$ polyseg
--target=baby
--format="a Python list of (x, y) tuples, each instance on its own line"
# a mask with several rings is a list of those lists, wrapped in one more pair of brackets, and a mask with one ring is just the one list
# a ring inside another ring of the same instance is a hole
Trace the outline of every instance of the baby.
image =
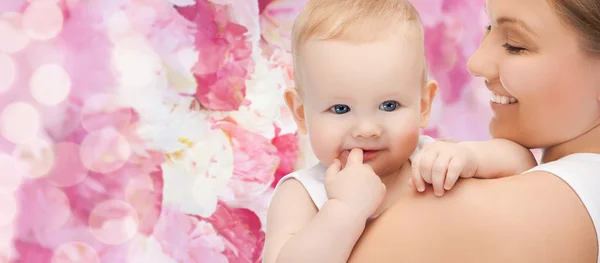
[(265, 263), (284, 262), (346, 262), (355, 244), (361, 235), (368, 220), (378, 215), (393, 204), (403, 195), (409, 194), (407, 183), (420, 191), (425, 191), (425, 185), (432, 185), (435, 194), (439, 196), (450, 190), (458, 179), (471, 177), (488, 178), (517, 174), (535, 166), (535, 161), (529, 151), (510, 141), (464, 142), (437, 141), (425, 136), (420, 136), (420, 131), (427, 124), (433, 99), (437, 90), (437, 83), (428, 79), (424, 50), (423, 29), (417, 12), (409, 2), (404, 0), (310, 0), (296, 20), (293, 30), (292, 47), (296, 88), (285, 91), (285, 99), (297, 123), (299, 131), (308, 135), (313, 151), (320, 163), (313, 167), (295, 172), (283, 178), (278, 184), (268, 212), (266, 238), (263, 259)]

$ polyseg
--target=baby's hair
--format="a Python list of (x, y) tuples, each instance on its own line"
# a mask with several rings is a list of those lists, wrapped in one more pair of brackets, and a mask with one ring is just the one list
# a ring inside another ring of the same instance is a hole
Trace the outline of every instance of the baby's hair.
[[(406, 0), (309, 0), (295, 21), (292, 31), (292, 53), (294, 57), (294, 71), (297, 71), (296, 62), (303, 44), (310, 39), (323, 40), (337, 40), (358, 43), (370, 42), (382, 39), (399, 32), (409, 33), (406, 38), (416, 42), (424, 61), (423, 77), (424, 83), (427, 79), (427, 69), (424, 52), (424, 34), (420, 16), (412, 4)], [(402, 31), (397, 29), (411, 29)]]

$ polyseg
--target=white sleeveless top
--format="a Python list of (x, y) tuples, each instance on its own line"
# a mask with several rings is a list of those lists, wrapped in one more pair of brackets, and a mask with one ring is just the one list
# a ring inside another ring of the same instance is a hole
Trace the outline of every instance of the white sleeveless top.
[[(275, 192), (283, 182), (289, 179), (293, 178), (300, 182), (304, 187), (318, 210), (320, 210), (328, 198), (325, 190), (324, 181), (325, 174), (327, 167), (320, 163), (319, 163), (311, 167), (299, 170), (285, 176), (279, 181), (275, 189)], [(411, 160), (415, 155), (424, 145), (435, 141), (434, 139), (428, 136), (419, 136), (417, 147), (410, 157)]]
[[(594, 224), (600, 252), (600, 154), (586, 153), (576, 153), (564, 157), (558, 160), (540, 165), (533, 168), (528, 171), (544, 171), (555, 175), (567, 183), (577, 194), (586, 208)], [(597, 262), (600, 263), (600, 256)]]

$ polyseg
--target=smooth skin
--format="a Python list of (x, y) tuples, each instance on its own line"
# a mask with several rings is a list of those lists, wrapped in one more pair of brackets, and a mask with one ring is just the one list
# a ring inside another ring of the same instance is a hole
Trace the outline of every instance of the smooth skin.
[[(532, 172), (524, 174), (494, 179), (460, 179), (452, 190), (440, 198), (432, 194), (430, 188), (423, 193), (412, 191), (401, 196), (398, 202), (368, 226), (355, 247), (348, 262), (527, 262), (560, 263), (567, 262), (596, 263), (598, 258), (598, 243), (592, 220), (575, 192), (561, 179), (547, 172)], [(542, 163), (554, 161), (573, 153), (600, 153), (600, 61), (582, 50), (579, 35), (561, 19), (546, 0), (487, 0), (487, 11), (491, 25), (479, 48), (468, 62), (469, 71), (475, 76), (485, 78), (488, 89), (497, 93), (516, 97), (520, 102), (512, 107), (493, 107), (494, 115), (490, 123), (490, 132), (494, 138), (508, 139), (526, 147), (544, 149)]]

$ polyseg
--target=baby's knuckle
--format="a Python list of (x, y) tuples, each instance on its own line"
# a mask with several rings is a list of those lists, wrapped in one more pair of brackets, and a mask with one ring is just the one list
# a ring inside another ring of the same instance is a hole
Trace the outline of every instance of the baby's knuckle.
[(438, 172), (442, 172), (446, 170), (446, 166), (444, 165), (434, 165), (432, 169), (433, 171)]
[(418, 165), (422, 168), (431, 168), (433, 164), (430, 162), (422, 162)]
[(465, 166), (465, 162), (463, 160), (459, 159), (454, 159), (449, 165), (449, 169), (458, 170), (456, 169), (461, 169)]

